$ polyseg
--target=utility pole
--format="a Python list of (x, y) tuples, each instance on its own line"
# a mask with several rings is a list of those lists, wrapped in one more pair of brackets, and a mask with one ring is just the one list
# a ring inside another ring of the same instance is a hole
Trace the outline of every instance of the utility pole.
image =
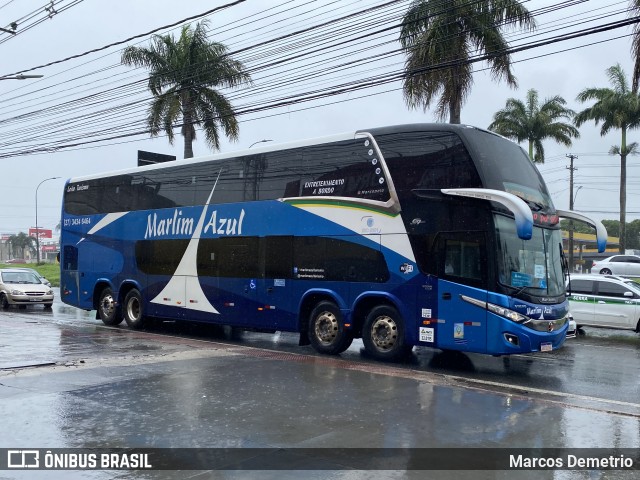
[[(569, 210), (573, 212), (574, 204), (574, 195), (573, 191), (574, 185), (574, 171), (578, 169), (574, 165), (574, 160), (578, 158), (577, 155), (569, 154), (565, 156), (570, 159), (570, 166), (566, 167), (570, 172), (570, 184), (569, 191), (570, 195), (569, 204)], [(569, 256), (569, 271), (574, 272), (574, 225), (572, 219), (569, 222), (569, 240), (568, 244)]]
[(35, 216), (36, 222), (35, 228), (36, 232), (36, 240), (37, 260), (37, 264), (41, 263), (40, 262), (40, 242), (39, 235), (40, 235), (38, 223), (38, 190), (43, 183), (47, 181), (62, 178), (60, 177), (52, 177), (41, 181), (36, 188), (35, 195), (35, 202), (36, 212)]

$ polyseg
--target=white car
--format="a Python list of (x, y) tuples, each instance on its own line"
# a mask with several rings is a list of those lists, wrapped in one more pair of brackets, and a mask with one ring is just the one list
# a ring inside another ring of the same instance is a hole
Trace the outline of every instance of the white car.
[(593, 264), (591, 270), (593, 273), (597, 273), (605, 275), (617, 275), (640, 276), (640, 256), (632, 255), (615, 255), (605, 259), (596, 261)]
[(629, 279), (608, 275), (587, 274), (589, 275), (571, 275), (567, 288), (571, 314), (579, 327), (585, 326), (610, 328), (630, 330), (640, 332), (640, 285)]
[(569, 324), (566, 336), (567, 339), (574, 338), (577, 336), (577, 324), (576, 322), (570, 314), (569, 320)]

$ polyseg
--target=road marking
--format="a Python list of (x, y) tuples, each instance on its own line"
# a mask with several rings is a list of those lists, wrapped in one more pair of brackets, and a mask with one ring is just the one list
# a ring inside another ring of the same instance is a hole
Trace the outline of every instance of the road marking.
[[(471, 383), (502, 388), (510, 390), (515, 390), (524, 393), (534, 393), (558, 397), (563, 397), (598, 403), (603, 403), (640, 409), (640, 404), (616, 400), (577, 394), (524, 386), (510, 384), (492, 381), (455, 376), (447, 376), (450, 378), (463, 383)], [(640, 412), (636, 415), (640, 416)]]
[(0, 364), (0, 370), (7, 370), (22, 369), (29, 368), (44, 367), (49, 366), (56, 365), (56, 362), (52, 361), (47, 361), (43, 362), (37, 362), (20, 364), (18, 365)]

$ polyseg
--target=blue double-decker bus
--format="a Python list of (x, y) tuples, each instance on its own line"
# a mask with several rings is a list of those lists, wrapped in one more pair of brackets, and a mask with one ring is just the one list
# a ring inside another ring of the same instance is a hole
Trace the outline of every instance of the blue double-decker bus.
[(125, 321), (132, 328), (140, 328), (149, 317), (220, 324), (255, 330), (300, 332), (300, 344), (310, 344), (319, 352), (336, 355), (348, 348), (354, 338), (361, 338), (367, 352), (378, 359), (396, 359), (415, 346), (499, 355), (557, 350), (564, 342), (569, 308), (565, 292), (565, 270), (559, 216), (589, 221), (597, 229), (599, 248), (604, 249), (607, 235), (602, 225), (578, 214), (555, 210), (541, 175), (519, 145), (490, 132), (467, 126), (443, 124), (417, 124), (368, 129), (331, 137), (136, 168), (101, 175), (70, 179), (65, 185), (61, 237), (61, 298), (65, 303), (92, 311), (108, 326)]

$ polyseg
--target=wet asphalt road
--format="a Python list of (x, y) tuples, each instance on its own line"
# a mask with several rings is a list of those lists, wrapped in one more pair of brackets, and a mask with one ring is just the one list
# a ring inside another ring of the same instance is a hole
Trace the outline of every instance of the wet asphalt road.
[[(539, 353), (498, 358), (479, 354), (446, 353), (428, 348), (414, 348), (412, 355), (403, 362), (392, 364), (393, 367), (446, 376), (453, 380), (500, 388), (507, 388), (522, 392), (547, 394), (557, 396), (574, 396), (578, 399), (616, 403), (640, 406), (640, 335), (633, 332), (604, 329), (583, 328), (577, 338), (567, 340), (562, 349), (549, 353)], [(277, 352), (308, 355), (323, 358), (328, 358), (317, 353), (309, 346), (298, 347), (298, 334), (279, 332), (274, 334), (240, 331), (214, 326), (168, 322), (154, 322), (140, 332), (131, 332), (124, 322), (116, 327), (107, 327), (95, 318), (95, 311), (87, 312), (63, 304), (57, 299), (51, 312), (35, 306), (25, 310), (12, 309), (3, 314), (26, 322), (45, 321), (58, 326), (64, 335), (83, 337), (73, 331), (73, 327), (84, 326), (95, 330), (110, 345), (107, 351), (117, 355), (125, 351), (130, 354), (130, 346), (118, 347), (117, 340), (124, 334), (149, 335), (161, 342), (173, 337), (264, 349)], [(367, 358), (360, 340), (355, 340), (350, 349), (338, 357), (344, 361), (379, 366), (392, 366)], [(42, 362), (66, 360), (74, 361), (79, 359), (73, 341), (54, 347), (49, 356), (41, 355)], [(14, 366), (5, 362), (0, 358), (0, 368)], [(137, 345), (138, 354), (144, 354), (144, 347)]]
[[(298, 347), (296, 334), (236, 333), (227, 329), (159, 322), (144, 331), (130, 331), (126, 326), (106, 327), (90, 313), (57, 303), (51, 312), (38, 307), (0, 312), (0, 397), (1, 413), (0, 448), (33, 447), (335, 447), (572, 447), (637, 448), (640, 444), (640, 337), (634, 333), (590, 329), (557, 352), (505, 359), (476, 355), (447, 355), (428, 349), (415, 349), (408, 361), (388, 365), (366, 358), (358, 341), (340, 357), (319, 356), (309, 347)], [(37, 472), (47, 478), (283, 478), (266, 472), (197, 472), (187, 476), (168, 472), (103, 472)], [(422, 472), (400, 472), (359, 476), (355, 470), (306, 472), (302, 478), (425, 478)], [(572, 476), (583, 472), (517, 472), (516, 478), (638, 478), (628, 472), (607, 472), (592, 476)], [(514, 473), (462, 472), (430, 474), (429, 478), (513, 478)], [(0, 478), (36, 478), (33, 472), (0, 472)]]

